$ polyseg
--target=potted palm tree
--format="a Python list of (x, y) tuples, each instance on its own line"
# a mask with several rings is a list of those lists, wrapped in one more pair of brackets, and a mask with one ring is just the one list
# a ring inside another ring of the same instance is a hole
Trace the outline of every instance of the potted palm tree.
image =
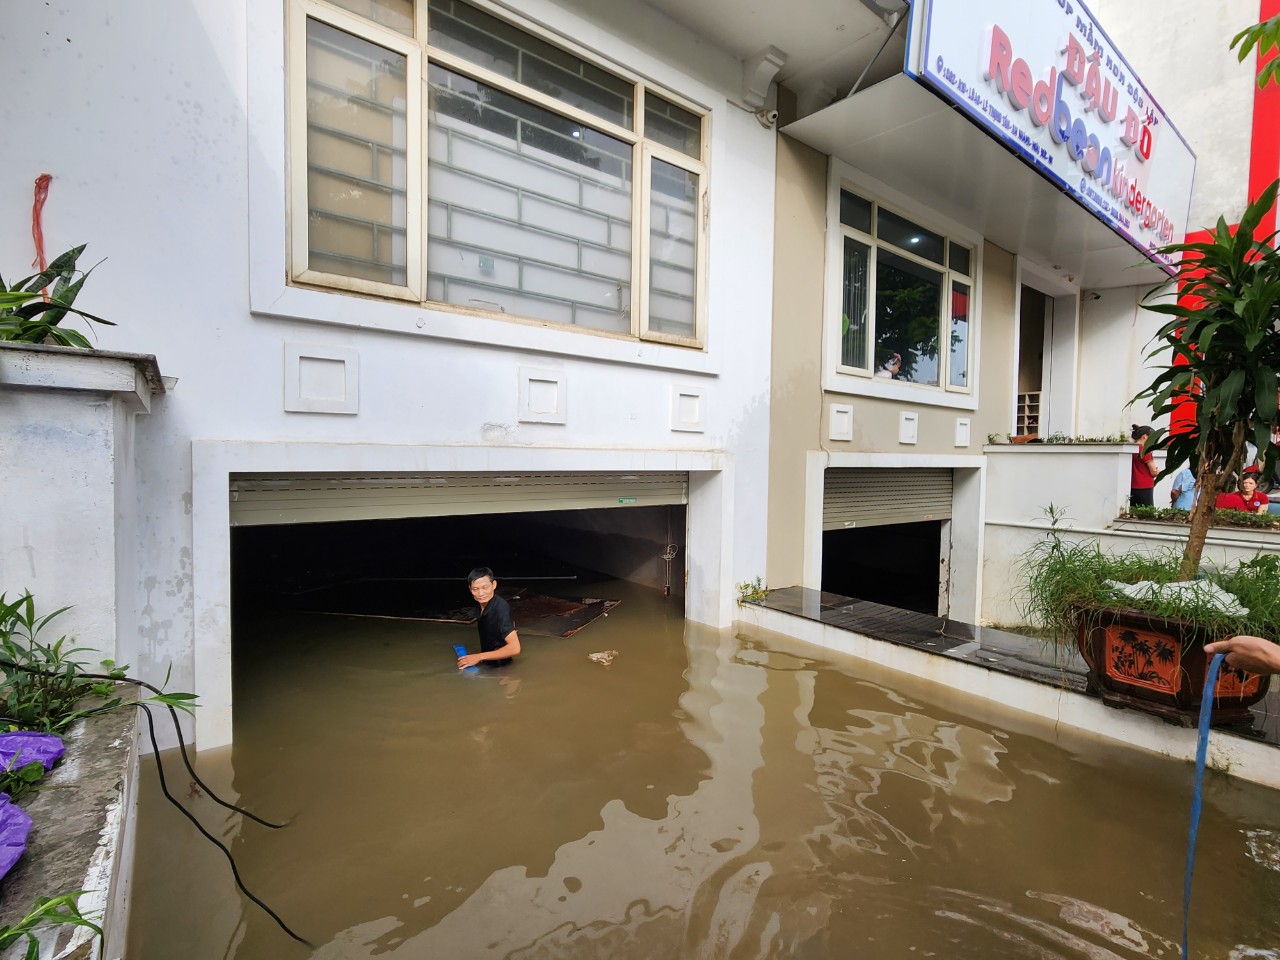
[[(1199, 709), (1205, 664), (1203, 643), (1240, 633), (1280, 638), (1280, 556), (1266, 555), (1209, 572), (1200, 569), (1206, 536), (1215, 516), (1217, 496), (1242, 467), (1246, 438), (1256, 444), (1269, 476), (1278, 453), (1271, 439), (1277, 423), (1277, 388), (1280, 384), (1280, 255), (1274, 247), (1275, 233), (1259, 236), (1260, 223), (1276, 203), (1278, 180), (1249, 205), (1234, 232), (1222, 218), (1204, 241), (1165, 246), (1163, 252), (1181, 257), (1176, 275), (1182, 292), (1178, 303), (1152, 303), (1153, 290), (1144, 306), (1169, 318), (1157, 332), (1148, 359), (1165, 358), (1151, 384), (1134, 398), (1148, 401), (1157, 416), (1169, 416), (1181, 407), (1183, 427), (1160, 427), (1146, 438), (1145, 449), (1166, 451), (1165, 476), (1189, 463), (1197, 479), (1198, 499), (1191, 513), (1188, 538), (1180, 551), (1108, 555), (1095, 543), (1069, 542), (1054, 519), (1048, 538), (1035, 546), (1024, 559), (1028, 588), (1025, 612), (1040, 623), (1073, 636), (1090, 668), (1090, 685), (1111, 703), (1145, 706), (1172, 719), (1186, 720)], [(1215, 688), (1215, 721), (1251, 723), (1248, 707), (1265, 693), (1268, 678), (1228, 671)]]

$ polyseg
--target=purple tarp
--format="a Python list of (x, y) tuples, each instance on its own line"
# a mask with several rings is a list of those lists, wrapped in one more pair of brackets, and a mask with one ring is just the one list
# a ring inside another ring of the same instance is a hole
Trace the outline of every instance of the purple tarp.
[(24, 731), (0, 733), (0, 769), (19, 768), (35, 761), (40, 761), (47, 771), (51, 769), (64, 754), (65, 748), (60, 738), (52, 734)]
[(33, 824), (30, 817), (23, 811), (11, 803), (8, 794), (0, 793), (0, 878), (4, 877), (23, 854), (27, 837)]
[[(47, 771), (62, 758), (65, 748), (60, 738), (51, 734), (21, 731), (0, 734), (0, 770), (18, 769), (33, 762), (40, 762)], [(0, 792), (0, 878), (4, 877), (23, 854), (32, 823), (28, 815), (12, 803), (8, 794)]]

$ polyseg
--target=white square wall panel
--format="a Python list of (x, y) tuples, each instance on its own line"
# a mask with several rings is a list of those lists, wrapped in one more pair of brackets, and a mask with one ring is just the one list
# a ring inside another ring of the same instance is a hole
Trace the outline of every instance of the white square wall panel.
[(899, 444), (916, 444), (918, 440), (918, 425), (919, 415), (914, 412), (900, 412), (899, 425)]
[(828, 439), (834, 441), (853, 441), (854, 417), (853, 405), (833, 403), (829, 405), (828, 426)]
[(356, 415), (359, 407), (359, 354), (352, 348), (324, 346), (286, 342), (284, 346), (284, 408), (286, 412), (320, 413)]
[(702, 433), (705, 428), (705, 393), (701, 388), (678, 386), (671, 386), (671, 431)]
[(563, 425), (567, 423), (567, 376), (565, 370), (520, 366), (518, 370), (518, 421), (524, 423), (539, 423)]
[(955, 422), (955, 438), (954, 445), (957, 447), (969, 447), (971, 442), (971, 420), (968, 418), (957, 418)]

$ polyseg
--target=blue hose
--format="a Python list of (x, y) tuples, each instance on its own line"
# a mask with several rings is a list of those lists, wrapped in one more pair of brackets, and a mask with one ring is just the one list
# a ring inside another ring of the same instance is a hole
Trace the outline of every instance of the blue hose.
[(1196, 843), (1202, 804), (1202, 796), (1213, 695), (1218, 674), (1225, 654), (1214, 654), (1207, 668), (1199, 718), (1194, 787), (1190, 815), (1190, 824), (1184, 887), (1182, 940), (1182, 960), (1189, 960), (1188, 945), (1188, 926)]

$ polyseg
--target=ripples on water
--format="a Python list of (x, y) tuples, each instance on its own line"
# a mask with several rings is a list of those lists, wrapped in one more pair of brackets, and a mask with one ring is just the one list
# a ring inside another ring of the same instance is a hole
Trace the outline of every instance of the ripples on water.
[[(211, 778), (261, 815), (294, 818), (289, 828), (272, 834), (193, 799), (205, 823), (221, 825), (250, 887), (320, 947), (313, 953), (292, 943), (233, 892), (225, 863), (150, 791), (143, 799), (130, 958), (450, 958), (901, 958), (1091, 960), (1176, 957), (1191, 768), (1061, 733), (1037, 721), (777, 637), (689, 628), (661, 597), (620, 583), (590, 586), (591, 595), (624, 597), (614, 614), (569, 639), (525, 638), (526, 655), (503, 673), (456, 676), (449, 649), (472, 638), (467, 628), (338, 618), (258, 618), (237, 625), (236, 658), (237, 742), (234, 752), (201, 756)], [(1201, 830), (1191, 931), (1195, 957), (1280, 960), (1280, 799), (1272, 792), (1212, 776)], [(601, 650), (619, 651), (608, 667), (586, 656)]]

